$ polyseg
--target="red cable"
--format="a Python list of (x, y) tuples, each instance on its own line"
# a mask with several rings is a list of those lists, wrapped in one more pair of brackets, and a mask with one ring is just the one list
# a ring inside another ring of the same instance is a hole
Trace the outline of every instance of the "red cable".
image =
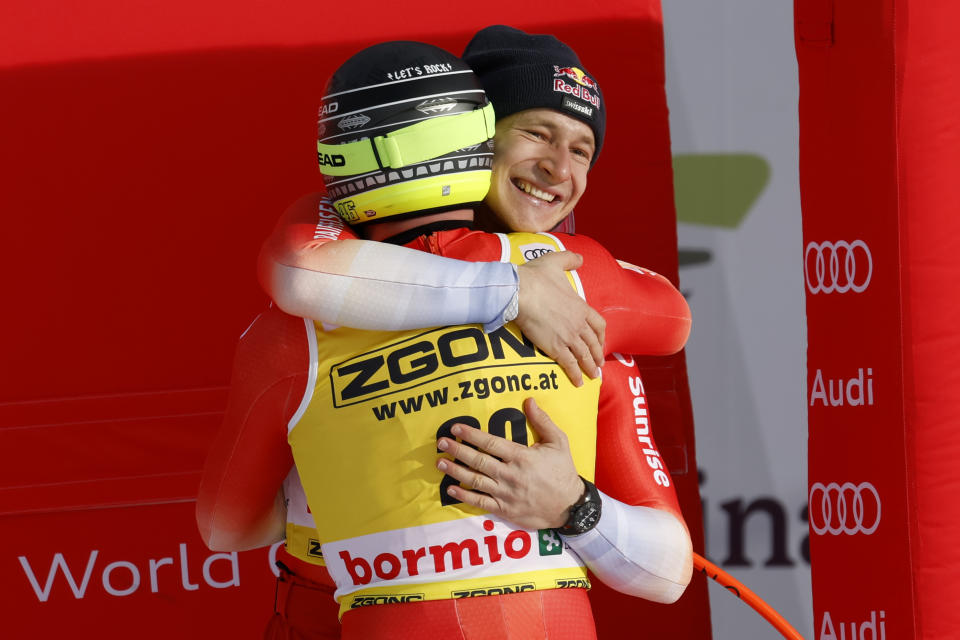
[(755, 610), (781, 633), (787, 640), (804, 640), (802, 636), (778, 613), (756, 594), (729, 574), (724, 571), (695, 552), (693, 556), (695, 570), (702, 572), (739, 598)]

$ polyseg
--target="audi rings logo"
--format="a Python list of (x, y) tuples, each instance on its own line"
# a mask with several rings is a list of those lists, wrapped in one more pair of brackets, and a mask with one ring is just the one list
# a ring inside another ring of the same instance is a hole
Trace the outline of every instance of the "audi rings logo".
[(811, 486), (809, 497), (809, 507), (810, 525), (816, 535), (830, 534), (835, 535), (846, 534), (851, 536), (859, 533), (870, 535), (876, 531), (881, 519), (881, 502), (878, 492), (870, 482), (863, 482), (856, 485), (850, 482), (825, 484), (818, 482)]
[(524, 252), (524, 258), (528, 261), (541, 257), (553, 251), (551, 249), (543, 248), (538, 249), (529, 249)]
[(871, 282), (873, 267), (872, 255), (867, 244), (860, 239), (852, 242), (841, 241), (833, 242), (809, 242), (806, 247), (804, 257), (804, 266), (806, 283), (811, 294), (824, 293), (845, 293), (849, 291), (863, 292)]
[(519, 250), (521, 251), (523, 256), (526, 261), (530, 261), (543, 256), (556, 250), (551, 245), (543, 243), (533, 243), (519, 246)]

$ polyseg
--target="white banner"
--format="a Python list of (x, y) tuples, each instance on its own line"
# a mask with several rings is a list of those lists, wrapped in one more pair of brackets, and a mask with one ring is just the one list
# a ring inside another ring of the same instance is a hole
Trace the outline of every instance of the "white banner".
[[(668, 106), (670, 110), (679, 229), (680, 281), (693, 310), (693, 331), (687, 350), (705, 519), (707, 556), (755, 591), (808, 638), (814, 638), (806, 521), (806, 468), (805, 329), (801, 221), (798, 180), (797, 64), (794, 49), (792, 3), (763, 0), (737, 0), (726, 2), (663, 2)], [(715, 640), (779, 637), (769, 624), (715, 584), (709, 587)]]

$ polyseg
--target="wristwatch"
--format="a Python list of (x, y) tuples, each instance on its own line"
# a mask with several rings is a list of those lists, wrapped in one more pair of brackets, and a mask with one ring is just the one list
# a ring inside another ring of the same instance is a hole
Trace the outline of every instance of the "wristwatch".
[(570, 507), (569, 516), (565, 524), (556, 530), (562, 535), (575, 536), (588, 532), (596, 526), (601, 516), (601, 501), (599, 493), (594, 484), (580, 476), (584, 486), (584, 491), (579, 500)]

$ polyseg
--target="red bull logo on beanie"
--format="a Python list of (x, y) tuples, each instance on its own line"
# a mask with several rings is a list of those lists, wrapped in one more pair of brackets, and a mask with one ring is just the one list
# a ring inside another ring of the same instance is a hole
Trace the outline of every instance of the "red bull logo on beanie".
[(576, 67), (559, 67), (555, 65), (555, 77), (566, 77), (581, 85), (595, 90), (598, 88), (596, 82), (588, 76), (580, 69)]
[(580, 69), (576, 67), (564, 67), (554, 66), (553, 91), (570, 95), (585, 101), (597, 108), (600, 106), (600, 100), (597, 83)]

